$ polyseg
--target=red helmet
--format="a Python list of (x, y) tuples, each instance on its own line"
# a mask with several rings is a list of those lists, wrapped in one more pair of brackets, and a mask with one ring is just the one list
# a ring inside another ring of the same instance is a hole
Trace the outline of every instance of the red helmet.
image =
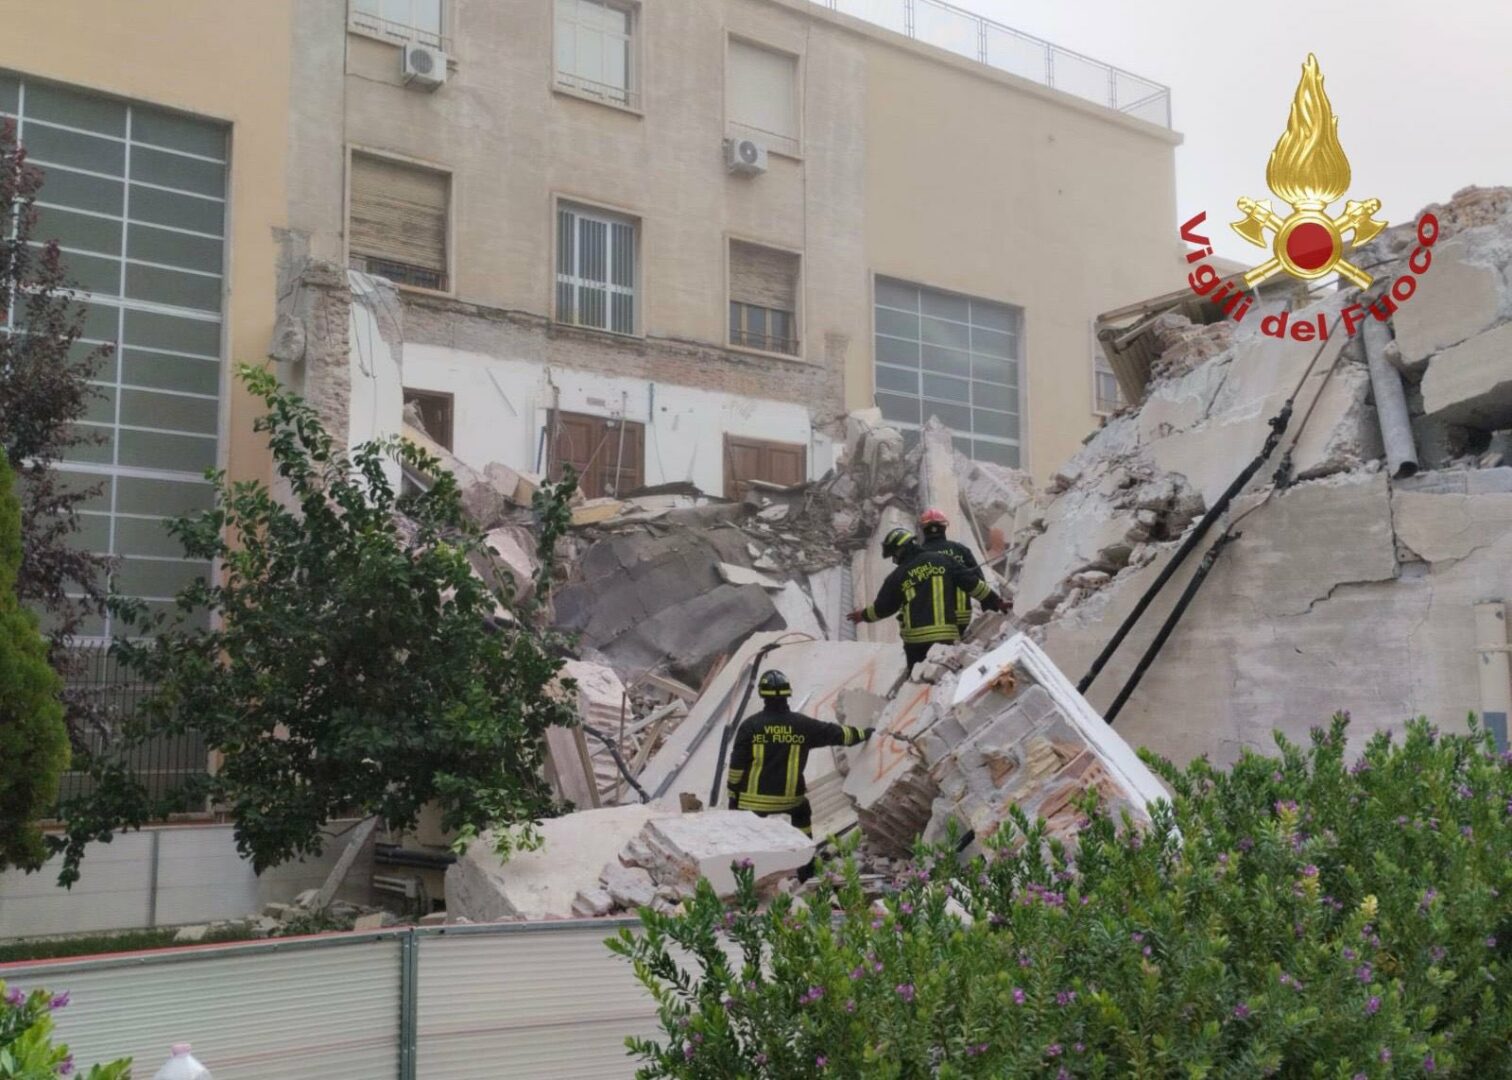
[(941, 510), (932, 507), (924, 510), (919, 516), (918, 523), (921, 529), (928, 529), (933, 526), (942, 530), (947, 528), (949, 524), (947, 517)]

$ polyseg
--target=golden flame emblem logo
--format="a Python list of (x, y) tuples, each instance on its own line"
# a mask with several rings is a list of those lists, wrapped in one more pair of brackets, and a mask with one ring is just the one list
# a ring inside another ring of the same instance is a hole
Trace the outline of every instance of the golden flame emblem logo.
[(1340, 217), (1329, 218), (1325, 209), (1349, 189), (1352, 169), (1337, 136), (1337, 120), (1324, 89), (1323, 78), (1315, 55), (1309, 53), (1294, 97), (1286, 128), (1269, 157), (1266, 182), (1273, 193), (1294, 208), (1284, 219), (1272, 211), (1269, 200), (1238, 199), (1238, 207), (1246, 216), (1230, 227), (1255, 246), (1266, 247), (1265, 230), (1273, 231), (1272, 257), (1244, 274), (1245, 286), (1253, 288), (1281, 271), (1308, 281), (1335, 272), (1363, 290), (1372, 284), (1373, 277), (1345, 259), (1344, 235), (1353, 232), (1350, 249), (1358, 249), (1373, 239), (1388, 225), (1371, 217), (1381, 206), (1379, 199), (1348, 200)]

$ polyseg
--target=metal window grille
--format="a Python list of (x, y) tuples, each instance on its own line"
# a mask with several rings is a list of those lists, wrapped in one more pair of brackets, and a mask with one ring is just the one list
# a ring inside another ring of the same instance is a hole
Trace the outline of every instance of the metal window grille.
[(434, 47), (449, 53), (449, 42), (443, 34), (443, 0), (352, 0), (349, 15), (349, 26), (356, 30), (404, 43), (413, 42)]
[(730, 305), (730, 344), (766, 351), (794, 355), (798, 353), (798, 342), (794, 334), (795, 318), (792, 312), (733, 300)]
[(561, 207), (558, 212), (557, 292), (557, 321), (630, 335), (635, 329), (635, 261), (636, 225), (631, 221), (574, 207)]
[(633, 108), (639, 108), (634, 47), (635, 12), (632, 7), (607, 0), (556, 0), (556, 77), (558, 85), (611, 103)]
[[(85, 747), (91, 755), (111, 755), (111, 746), (122, 725), (156, 687), (120, 664), (105, 645), (90, 644), (69, 649), (65, 671), (67, 696), (83, 705), (81, 713), (86, 719)], [(197, 732), (190, 731), (154, 738), (132, 750), (124, 761), (156, 804), (165, 801), (189, 780), (207, 773), (208, 755), (204, 740)], [(71, 797), (88, 793), (92, 783), (83, 771), (69, 771), (62, 776), (58, 800), (59, 805)], [(203, 806), (178, 806), (184, 812), (203, 810)]]

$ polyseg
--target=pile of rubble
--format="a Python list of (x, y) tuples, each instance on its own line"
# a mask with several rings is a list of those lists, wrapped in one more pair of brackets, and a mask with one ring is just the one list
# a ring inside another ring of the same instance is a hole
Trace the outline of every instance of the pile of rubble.
[[(556, 623), (577, 633), (582, 655), (570, 665), (585, 729), (552, 733), (553, 779), (579, 811), (546, 823), (546, 847), (501, 864), (485, 837), (447, 873), (448, 912), (471, 919), (592, 916), (680, 902), (701, 873), (728, 890), (731, 858), (753, 857), (765, 881), (807, 862), (813, 847), (784, 823), (720, 809), (722, 742), (752, 705), (747, 691), (758, 666), (779, 667), (794, 681), (796, 710), (878, 730), (864, 747), (813, 753), (806, 773), (818, 836), (860, 829), (863, 859), (879, 870), (957, 825), (978, 848), (1018, 809), (1047, 821), (1050, 836), (1074, 840), (1087, 791), (1138, 823), (1163, 789), (1130, 748), (1130, 741), (1182, 761), (1203, 753), (1225, 764), (1246, 747), (1266, 748), (1276, 726), (1297, 737), (1339, 708), (1352, 709), (1357, 740), (1421, 712), (1452, 723), (1477, 710), (1477, 642), (1472, 607), (1512, 586), (1512, 191), (1469, 189), (1435, 209), (1442, 232), (1412, 302), (1358, 336), (1336, 333), (1319, 347), (1259, 334), (1260, 318), (1287, 305), (1291, 318), (1332, 321), (1389, 287), (1414, 249), (1412, 225), (1377, 238), (1376, 288), (1269, 299), (1245, 324), (1196, 325), (1174, 312), (1153, 312), (1121, 336), (1147, 335), (1154, 357), (1141, 401), (1112, 418), (1038, 492), (1024, 473), (966, 461), (933, 421), (912, 448), (872, 410), (846, 417), (842, 462), (822, 480), (789, 489), (755, 488), (739, 503), (684, 488), (579, 505), (553, 596)], [(996, 588), (1012, 596), (1012, 615), (979, 616), (966, 639), (905, 672), (892, 623), (849, 627), (842, 614), (872, 595), (889, 569), (877, 540), (926, 505), (942, 505)], [(1181, 566), (1084, 698), (1066, 676), (1083, 672), (1200, 522), (1227, 542), (1112, 730), (1102, 717), (1198, 568), (1198, 557)], [(473, 475), (469, 506), (483, 507), (491, 542), (517, 583), (534, 574), (525, 494), (538, 481), (492, 467)], [(1242, 489), (1230, 492), (1289, 401), (1294, 409), (1286, 437)]]

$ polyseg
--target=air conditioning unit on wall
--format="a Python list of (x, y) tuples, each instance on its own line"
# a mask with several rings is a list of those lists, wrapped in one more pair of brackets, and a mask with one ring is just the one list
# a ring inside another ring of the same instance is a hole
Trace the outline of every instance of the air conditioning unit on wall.
[(768, 152), (765, 146), (753, 139), (736, 137), (725, 139), (726, 166), (729, 172), (741, 175), (758, 175), (767, 171)]
[(405, 84), (433, 91), (445, 83), (448, 71), (446, 53), (437, 48), (411, 41), (404, 46), (402, 56), (403, 73)]

